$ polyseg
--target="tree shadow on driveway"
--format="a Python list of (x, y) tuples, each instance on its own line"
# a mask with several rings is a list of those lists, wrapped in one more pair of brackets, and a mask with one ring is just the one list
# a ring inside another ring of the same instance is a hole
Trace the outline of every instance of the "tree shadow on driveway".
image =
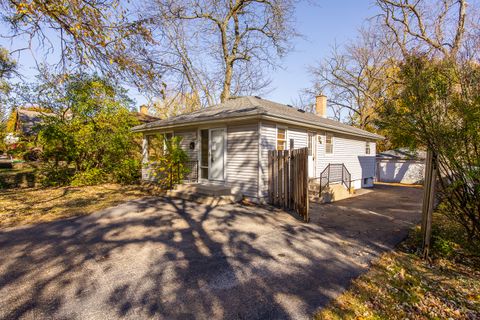
[[(0, 319), (32, 318), (137, 318), (180, 319), (187, 318), (290, 319), (309, 318), (313, 312), (346, 288), (351, 280), (365, 270), (369, 261), (379, 253), (392, 247), (395, 243), (381, 242), (381, 234), (390, 234), (395, 227), (407, 232), (408, 226), (391, 224), (391, 230), (381, 230), (375, 238), (336, 230), (332, 225), (324, 226), (320, 223), (303, 224), (282, 211), (236, 205), (218, 206), (206, 206), (186, 201), (152, 197), (129, 202), (88, 216), (0, 232)], [(407, 219), (414, 220), (412, 212)], [(380, 215), (376, 219), (386, 219)]]

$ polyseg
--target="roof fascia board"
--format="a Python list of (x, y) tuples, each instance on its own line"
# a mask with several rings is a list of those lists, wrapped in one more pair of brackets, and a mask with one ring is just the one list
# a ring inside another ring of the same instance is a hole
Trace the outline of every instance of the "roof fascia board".
[(298, 121), (286, 119), (282, 117), (277, 116), (261, 115), (261, 119), (265, 120), (274, 121), (279, 121), (279, 120), (283, 123), (305, 127), (315, 129), (319, 129), (347, 135), (355, 136), (364, 138), (368, 138), (376, 140), (384, 140), (380, 137), (376, 137), (366, 134), (354, 133), (343, 130), (330, 126), (322, 124), (317, 124), (317, 125), (302, 121)]
[(199, 121), (185, 122), (176, 124), (172, 124), (161, 126), (157, 126), (149, 128), (132, 128), (132, 132), (147, 132), (163, 130), (175, 128), (195, 126), (199, 126), (207, 124), (219, 124), (234, 121), (252, 120), (259, 119), (259, 115), (249, 115), (251, 116), (234, 117), (215, 120), (207, 120)]
[(149, 128), (133, 128), (132, 131), (135, 132), (149, 132), (184, 127), (205, 125), (206, 124), (215, 124), (229, 122), (233, 121), (252, 120), (264, 120), (284, 123), (308, 128), (325, 130), (337, 133), (340, 133), (348, 135), (376, 140), (383, 140), (383, 138), (373, 136), (366, 134), (354, 133), (350, 132), (327, 125), (321, 124), (312, 124), (304, 121), (294, 120), (287, 119), (279, 116), (274, 116), (261, 114), (247, 116), (226, 118), (222, 119), (214, 120), (216, 119), (208, 120), (187, 122), (175, 124), (171, 124), (163, 126), (156, 126)]

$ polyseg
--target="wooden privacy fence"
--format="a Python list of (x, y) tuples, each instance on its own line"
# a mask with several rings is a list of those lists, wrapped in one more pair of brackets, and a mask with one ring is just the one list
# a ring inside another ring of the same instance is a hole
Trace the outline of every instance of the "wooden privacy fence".
[(272, 205), (289, 210), (293, 210), (299, 214), (307, 223), (309, 220), (309, 208), (308, 185), (308, 148), (280, 151), (277, 150), (269, 151), (268, 156), (269, 166), (268, 164), (269, 180), (269, 201)]

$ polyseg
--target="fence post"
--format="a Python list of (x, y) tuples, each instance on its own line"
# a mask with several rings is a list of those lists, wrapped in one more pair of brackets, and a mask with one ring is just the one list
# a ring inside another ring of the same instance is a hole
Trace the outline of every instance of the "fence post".
[(269, 150), (268, 153), (268, 189), (269, 203), (272, 204), (273, 204), (273, 195), (272, 197), (273, 191), (273, 187), (272, 189), (273, 184), (272, 182), (273, 176), (272, 171), (273, 173), (272, 162), (272, 151)]
[(309, 222), (309, 203), (308, 184), (308, 149), (305, 149), (304, 156), (304, 163), (305, 167), (304, 178), (305, 187), (304, 191), (305, 203), (305, 221), (308, 222)]

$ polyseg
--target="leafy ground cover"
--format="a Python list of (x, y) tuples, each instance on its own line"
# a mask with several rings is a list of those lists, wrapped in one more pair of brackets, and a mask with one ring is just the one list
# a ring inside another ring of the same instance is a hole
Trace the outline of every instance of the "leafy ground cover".
[(480, 251), (477, 245), (470, 243), (465, 237), (462, 229), (440, 214), (434, 216), (433, 251), (430, 261), (422, 260), (417, 251), (420, 240), (420, 231), (418, 227), (414, 230), (406, 241), (399, 245), (397, 249), (383, 255), (375, 262), (367, 273), (353, 281), (349, 290), (333, 301), (316, 315), (314, 319), (480, 319)]
[(87, 215), (99, 210), (116, 205), (122, 202), (154, 194), (159, 194), (160, 191), (138, 185), (132, 185), (104, 184), (104, 185), (80, 187), (71, 187), (8, 189), (0, 190), (0, 228), (16, 226), (28, 224), (46, 222), (81, 215)]

